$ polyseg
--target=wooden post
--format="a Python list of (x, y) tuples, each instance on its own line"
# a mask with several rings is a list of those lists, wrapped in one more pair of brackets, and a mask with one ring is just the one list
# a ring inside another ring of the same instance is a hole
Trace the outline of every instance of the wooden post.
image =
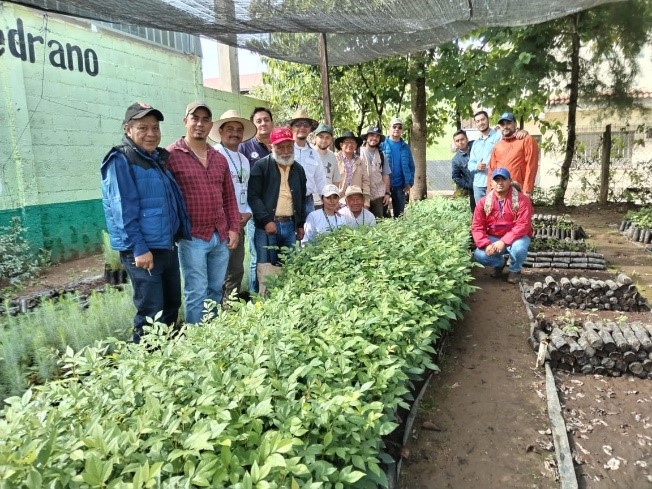
[(323, 99), (324, 119), (327, 124), (332, 127), (331, 111), (330, 90), (328, 67), (328, 61), (327, 44), (326, 33), (319, 33), (319, 40), (320, 62), (320, 67)]
[(601, 169), (600, 184), (600, 204), (606, 204), (608, 199), (610, 157), (612, 144), (611, 131), (611, 124), (608, 124), (605, 128), (602, 139)]

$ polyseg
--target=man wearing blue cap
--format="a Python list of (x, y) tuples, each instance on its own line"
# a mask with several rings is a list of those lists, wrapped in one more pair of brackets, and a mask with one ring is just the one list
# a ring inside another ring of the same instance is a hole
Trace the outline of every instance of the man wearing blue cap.
[(492, 171), (493, 189), (477, 203), (473, 216), (472, 233), (476, 248), (474, 255), (474, 260), (486, 266), (495, 267), (491, 275), (494, 279), (502, 277), (507, 257), (509, 257), (509, 274), (507, 279), (508, 283), (519, 283), (522, 266), (526, 258), (532, 235), (532, 221), (533, 207), (530, 199), (512, 185), (511, 173), (505, 168), (499, 168)]
[(535, 139), (530, 134), (522, 138), (517, 137), (518, 128), (514, 114), (510, 112), (504, 112), (499, 121), (502, 137), (495, 145), (492, 151), (488, 168), (490, 173), (499, 168), (505, 168), (510, 172), (513, 182), (519, 184), (521, 189), (530, 198), (534, 189), (535, 180), (538, 169), (538, 147)]

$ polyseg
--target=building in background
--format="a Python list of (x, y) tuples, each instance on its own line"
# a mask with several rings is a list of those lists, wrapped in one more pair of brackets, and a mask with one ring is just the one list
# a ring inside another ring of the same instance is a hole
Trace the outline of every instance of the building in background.
[(108, 24), (39, 11), (5, 2), (0, 10), (0, 85), (3, 91), (3, 103), (0, 107), (0, 196), (0, 226), (8, 225), (18, 215), (33, 248), (49, 248), (54, 259), (58, 260), (96, 251), (101, 246), (101, 233), (105, 226), (100, 195), (100, 162), (108, 150), (120, 141), (125, 108), (136, 100), (149, 102), (164, 113), (166, 120), (162, 124), (162, 147), (176, 140), (183, 131), (182, 121), (186, 104), (191, 100), (205, 99), (216, 114), (234, 108), (245, 115), (262, 102), (239, 94), (203, 87), (201, 43), (197, 37), (145, 28)]

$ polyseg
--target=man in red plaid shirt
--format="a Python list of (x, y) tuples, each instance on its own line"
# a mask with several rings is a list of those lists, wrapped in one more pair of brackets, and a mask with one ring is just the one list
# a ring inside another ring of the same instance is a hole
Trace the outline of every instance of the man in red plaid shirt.
[(188, 104), (183, 121), (186, 129), (186, 134), (167, 148), (170, 153), (168, 167), (178, 182), (185, 200), (191, 224), (191, 239), (179, 241), (179, 258), (184, 281), (185, 321), (192, 324), (201, 323), (203, 315), (204, 303), (208, 298), (212, 301), (205, 311), (212, 317), (215, 313), (214, 308), (222, 302), (223, 287), (229, 260), (229, 251), (236, 248), (238, 244), (240, 227), (240, 216), (231, 176), (226, 159), (206, 142), (212, 126), (212, 112), (203, 100)]

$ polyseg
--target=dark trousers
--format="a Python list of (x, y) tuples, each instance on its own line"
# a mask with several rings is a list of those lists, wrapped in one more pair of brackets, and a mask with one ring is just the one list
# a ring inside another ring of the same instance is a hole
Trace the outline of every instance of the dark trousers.
[(404, 190), (403, 186), (392, 186), (391, 189), (392, 207), (393, 213), (393, 217), (396, 218), (402, 215), (404, 211), (406, 199), (406, 194)]
[(157, 321), (170, 325), (177, 323), (179, 310), (181, 305), (181, 284), (179, 262), (176, 245), (173, 250), (149, 250), (153, 253), (154, 268), (148, 272), (145, 268), (136, 268), (132, 251), (124, 251), (120, 253), (121, 261), (131, 280), (133, 289), (133, 301), (137, 310), (134, 320), (133, 341), (138, 344), (143, 334), (143, 326), (148, 324), (146, 317), (154, 318), (158, 312), (163, 312)]

